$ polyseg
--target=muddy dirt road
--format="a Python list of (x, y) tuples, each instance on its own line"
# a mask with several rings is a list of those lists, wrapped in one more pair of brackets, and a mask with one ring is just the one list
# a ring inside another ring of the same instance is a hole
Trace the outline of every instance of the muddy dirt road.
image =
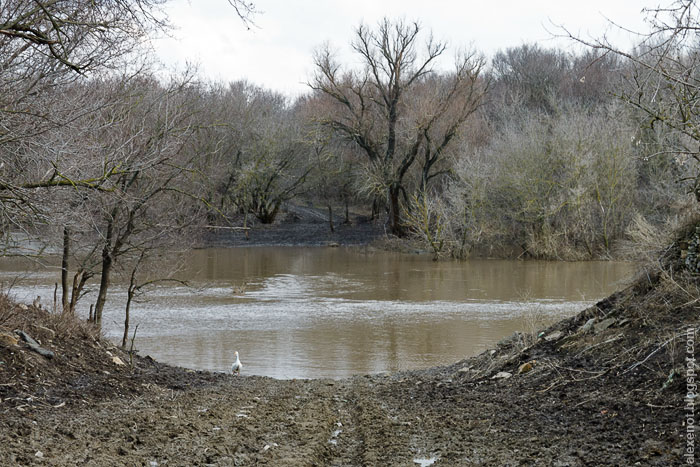
[(575, 386), (560, 389), (533, 391), (528, 383), (493, 380), (469, 382), (426, 374), (407, 374), (390, 377), (361, 377), (340, 381), (323, 380), (281, 381), (256, 377), (226, 377), (208, 385), (178, 391), (158, 385), (147, 385), (139, 396), (118, 396), (99, 401), (38, 410), (9, 424), (3, 419), (2, 454), (3, 465), (340, 465), (413, 465), (417, 462), (435, 461), (435, 465), (633, 465), (672, 465), (680, 460), (677, 419), (664, 417), (663, 401), (657, 401), (658, 408), (634, 397), (622, 402), (615, 395), (581, 391)]

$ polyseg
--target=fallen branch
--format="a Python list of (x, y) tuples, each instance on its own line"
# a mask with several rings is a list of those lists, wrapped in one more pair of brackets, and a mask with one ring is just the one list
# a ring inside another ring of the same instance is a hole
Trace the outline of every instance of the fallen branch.
[(247, 231), (251, 229), (248, 227), (236, 227), (222, 226), (206, 225), (205, 228), (212, 229), (234, 230), (242, 230)]
[(589, 346), (575, 355), (574, 358), (578, 357), (582, 354), (596, 347), (616, 341), (623, 337), (623, 334), (619, 334), (614, 337), (603, 342), (602, 342)]
[(32, 350), (47, 358), (51, 359), (55, 356), (54, 352), (44, 348), (39, 345), (39, 343), (30, 336), (23, 331), (19, 330), (14, 331), (22, 340), (27, 343), (28, 347)]
[(653, 351), (645, 358), (641, 361), (637, 362), (628, 368), (622, 373), (623, 375), (643, 364), (672, 341), (683, 334), (681, 333), (669, 339), (658, 347)]

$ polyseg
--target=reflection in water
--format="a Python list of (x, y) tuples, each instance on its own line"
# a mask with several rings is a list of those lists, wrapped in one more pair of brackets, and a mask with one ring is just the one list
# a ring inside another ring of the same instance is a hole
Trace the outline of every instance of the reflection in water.
[[(466, 262), (432, 262), (429, 257), (355, 249), (279, 248), (198, 249), (189, 253), (181, 276), (197, 287), (163, 286), (150, 293), (148, 301), (132, 307), (132, 327), (139, 323), (136, 347), (157, 359), (182, 366), (223, 371), (230, 367), (234, 350), (238, 350), (246, 373), (286, 378), (315, 377), (344, 377), (352, 374), (426, 367), (455, 361), (480, 352), (502, 338), (529, 326), (526, 316), (535, 313), (547, 316), (551, 320), (567, 316), (613, 291), (633, 270), (633, 264), (618, 262), (582, 262), (578, 263), (492, 260), (474, 260)], [(51, 298), (59, 270), (35, 267), (15, 260), (0, 261), (0, 281), (8, 282), (21, 271), (25, 278), (11, 290), (18, 299), (30, 300), (37, 295)], [(124, 293), (115, 289), (105, 312), (104, 330), (107, 337), (118, 339), (122, 332)], [(80, 312), (85, 314), (94, 296), (84, 298)]]

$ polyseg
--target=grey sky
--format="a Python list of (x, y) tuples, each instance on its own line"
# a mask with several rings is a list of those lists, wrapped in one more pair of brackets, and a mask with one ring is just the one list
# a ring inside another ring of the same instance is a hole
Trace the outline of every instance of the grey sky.
[(641, 12), (643, 7), (659, 4), (646, 0), (501, 0), (497, 1), (449, 0), (420, 1), (416, 0), (253, 0), (261, 13), (256, 18), (257, 27), (247, 31), (226, 0), (174, 0), (166, 10), (178, 29), (174, 32), (175, 38), (156, 41), (157, 54), (168, 65), (182, 64), (188, 61), (198, 64), (203, 75), (214, 80), (231, 81), (246, 78), (252, 82), (293, 96), (306, 91), (305, 83), (312, 72), (312, 55), (314, 48), (327, 41), (348, 60), (352, 59), (348, 51), (354, 28), (362, 21), (372, 26), (384, 16), (418, 20), (426, 28), (430, 28), (436, 37), (449, 43), (451, 51), (470, 46), (491, 56), (496, 50), (529, 42), (537, 42), (544, 46), (572, 46), (568, 42), (552, 38), (547, 29), (553, 30), (552, 23), (561, 24), (582, 35), (599, 36), (606, 32), (617, 42), (627, 46), (632, 42), (629, 35), (611, 29), (606, 18), (635, 30), (645, 30)]

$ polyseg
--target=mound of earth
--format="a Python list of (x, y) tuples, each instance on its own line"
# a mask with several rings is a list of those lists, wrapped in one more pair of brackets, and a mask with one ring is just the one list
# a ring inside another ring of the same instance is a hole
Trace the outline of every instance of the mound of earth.
[[(558, 323), (535, 336), (515, 334), (487, 352), (446, 367), (336, 380), (284, 380), (189, 371), (128, 354), (99, 338), (91, 328), (72, 319), (3, 300), (0, 311), (0, 465), (344, 465), (667, 465), (686, 463), (690, 446), (684, 399), (690, 386), (686, 377), (697, 370), (690, 358), (698, 358), (694, 340), (700, 326), (697, 246), (700, 236), (693, 228), (666, 250), (659, 265), (644, 272), (634, 284), (570, 318)], [(16, 337), (16, 330), (25, 332), (56, 356), (45, 358)]]

